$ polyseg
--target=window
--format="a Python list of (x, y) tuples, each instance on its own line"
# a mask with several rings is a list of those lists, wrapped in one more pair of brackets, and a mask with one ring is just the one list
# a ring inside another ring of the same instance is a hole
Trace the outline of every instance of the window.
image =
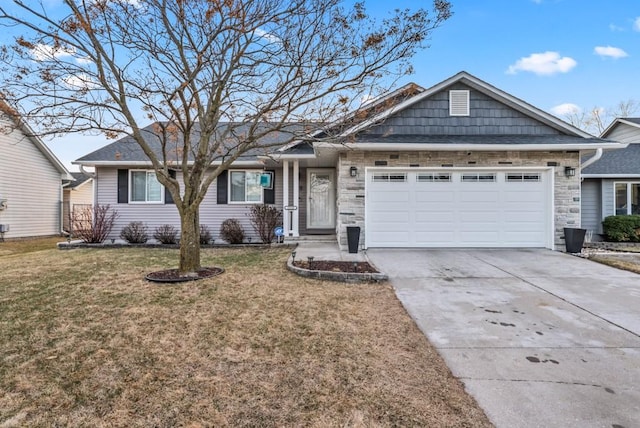
[(461, 182), (496, 182), (496, 173), (463, 173), (461, 176)]
[(407, 173), (394, 173), (390, 174), (386, 173), (377, 173), (372, 175), (372, 182), (407, 182)]
[(229, 185), (230, 187), (229, 196), (230, 194), (229, 203), (261, 203), (263, 199), (263, 188), (261, 185), (261, 179), (262, 171), (242, 171), (234, 170), (230, 172), (230, 176)]
[(510, 172), (506, 174), (506, 182), (541, 182), (541, 174), (537, 173), (520, 173)]
[(640, 214), (640, 183), (626, 182), (615, 183), (615, 214), (618, 215)]
[(130, 194), (129, 201), (136, 203), (163, 203), (163, 187), (157, 179), (155, 171), (135, 170), (130, 170)]
[(416, 177), (416, 182), (451, 182), (451, 173), (419, 173)]
[(449, 98), (450, 116), (470, 116), (469, 99), (469, 90), (449, 90)]

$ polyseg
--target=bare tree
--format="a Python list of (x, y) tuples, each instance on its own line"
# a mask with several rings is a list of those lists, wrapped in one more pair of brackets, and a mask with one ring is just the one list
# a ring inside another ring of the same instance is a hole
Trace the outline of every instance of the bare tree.
[(569, 123), (594, 135), (601, 135), (609, 124), (617, 118), (624, 117), (630, 117), (637, 113), (640, 109), (640, 103), (632, 99), (620, 102), (614, 107), (610, 108), (594, 107), (588, 111), (576, 110), (566, 114), (563, 118)]
[[(1, 47), (2, 80), (0, 88), (7, 101), (43, 135), (99, 130), (111, 138), (127, 133), (140, 145), (155, 170), (159, 181), (170, 191), (181, 218), (180, 272), (190, 274), (200, 267), (198, 209), (214, 179), (244, 152), (267, 148), (257, 142), (270, 132), (289, 131), (291, 140), (305, 137), (299, 130), (308, 130), (315, 123), (331, 120), (357, 106), (363, 95), (389, 87), (398, 76), (411, 72), (410, 59), (417, 49), (424, 47), (430, 33), (451, 15), (449, 1), (435, 0), (432, 10), (397, 10), (383, 21), (372, 18), (360, 2), (348, 7), (335, 0), (63, 0), (59, 7), (45, 1), (13, 0), (0, 6), (0, 22), (15, 34), (15, 44)], [(156, 144), (150, 143), (139, 122), (156, 121)], [(183, 183), (172, 177), (169, 169), (180, 169)], [(291, 123), (309, 123), (292, 132)], [(230, 124), (220, 125), (229, 121), (242, 122), (242, 128)]]

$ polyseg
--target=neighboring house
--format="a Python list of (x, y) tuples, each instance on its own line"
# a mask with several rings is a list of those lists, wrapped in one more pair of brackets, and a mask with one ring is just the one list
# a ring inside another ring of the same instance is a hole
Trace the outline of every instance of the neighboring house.
[[(266, 156), (250, 154), (241, 159), (212, 186), (201, 206), (200, 221), (216, 232), (224, 218), (239, 218), (252, 233), (246, 214), (252, 203), (270, 203), (283, 208), (285, 234), (288, 238), (316, 234), (335, 235), (342, 249), (346, 247), (346, 227), (360, 226), (360, 247), (563, 247), (563, 227), (580, 227), (580, 158), (600, 148), (621, 148), (623, 144), (594, 137), (465, 72), (461, 72), (429, 89), (408, 85), (367, 105), (365, 114), (356, 111), (350, 119), (328, 127), (336, 139), (328, 141), (322, 130), (310, 135), (312, 139), (286, 145)], [(77, 164), (96, 167), (97, 202), (115, 207), (121, 216), (111, 237), (117, 237), (121, 228), (130, 221), (145, 221), (150, 228), (166, 223), (179, 226), (179, 214), (157, 181), (142, 152), (130, 138), (125, 138), (77, 160)], [(259, 177), (265, 170), (274, 172), (273, 190), (261, 190)]]
[(3, 234), (4, 238), (14, 238), (59, 235), (62, 231), (62, 190), (63, 180), (73, 180), (66, 168), (46, 146), (8, 105), (0, 101), (0, 174), (0, 226), (0, 231), (6, 230)]
[(73, 233), (73, 219), (77, 217), (79, 212), (93, 206), (94, 194), (93, 178), (86, 174), (79, 172), (72, 172), (71, 174), (75, 181), (69, 182), (63, 186), (63, 230), (68, 233)]
[(640, 214), (640, 118), (618, 118), (612, 122), (603, 133), (601, 137), (629, 144), (625, 149), (603, 152), (600, 158), (594, 157), (593, 162), (582, 170), (582, 227), (592, 231), (596, 240), (602, 232), (602, 222), (605, 217), (613, 215)]

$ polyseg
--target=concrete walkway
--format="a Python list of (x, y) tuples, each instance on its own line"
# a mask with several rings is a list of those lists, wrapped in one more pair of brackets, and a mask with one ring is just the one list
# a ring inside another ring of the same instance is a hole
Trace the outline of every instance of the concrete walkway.
[(402, 303), (446, 361), (455, 376), (461, 379), (497, 427), (640, 427), (640, 275), (619, 270), (566, 254), (544, 250), (406, 250), (371, 249), (367, 253), (371, 262), (388, 275)]

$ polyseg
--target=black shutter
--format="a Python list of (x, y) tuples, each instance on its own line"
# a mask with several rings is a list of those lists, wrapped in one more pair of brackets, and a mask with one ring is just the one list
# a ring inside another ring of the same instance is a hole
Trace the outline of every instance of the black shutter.
[(217, 183), (217, 204), (227, 204), (228, 197), (227, 192), (228, 194), (228, 171), (222, 171), (216, 179)]
[(275, 179), (275, 171), (273, 170), (268, 170), (264, 172), (270, 172), (272, 175), (272, 183), (271, 189), (264, 189), (263, 200), (265, 205), (266, 204), (275, 204), (275, 190), (276, 186)]
[[(165, 190), (165, 204), (175, 204), (175, 203), (169, 190), (165, 187), (164, 192)], [(169, 176), (172, 178), (176, 178), (176, 172), (177, 171), (169, 169)]]
[(117, 169), (117, 193), (118, 203), (128, 203), (128, 169)]

